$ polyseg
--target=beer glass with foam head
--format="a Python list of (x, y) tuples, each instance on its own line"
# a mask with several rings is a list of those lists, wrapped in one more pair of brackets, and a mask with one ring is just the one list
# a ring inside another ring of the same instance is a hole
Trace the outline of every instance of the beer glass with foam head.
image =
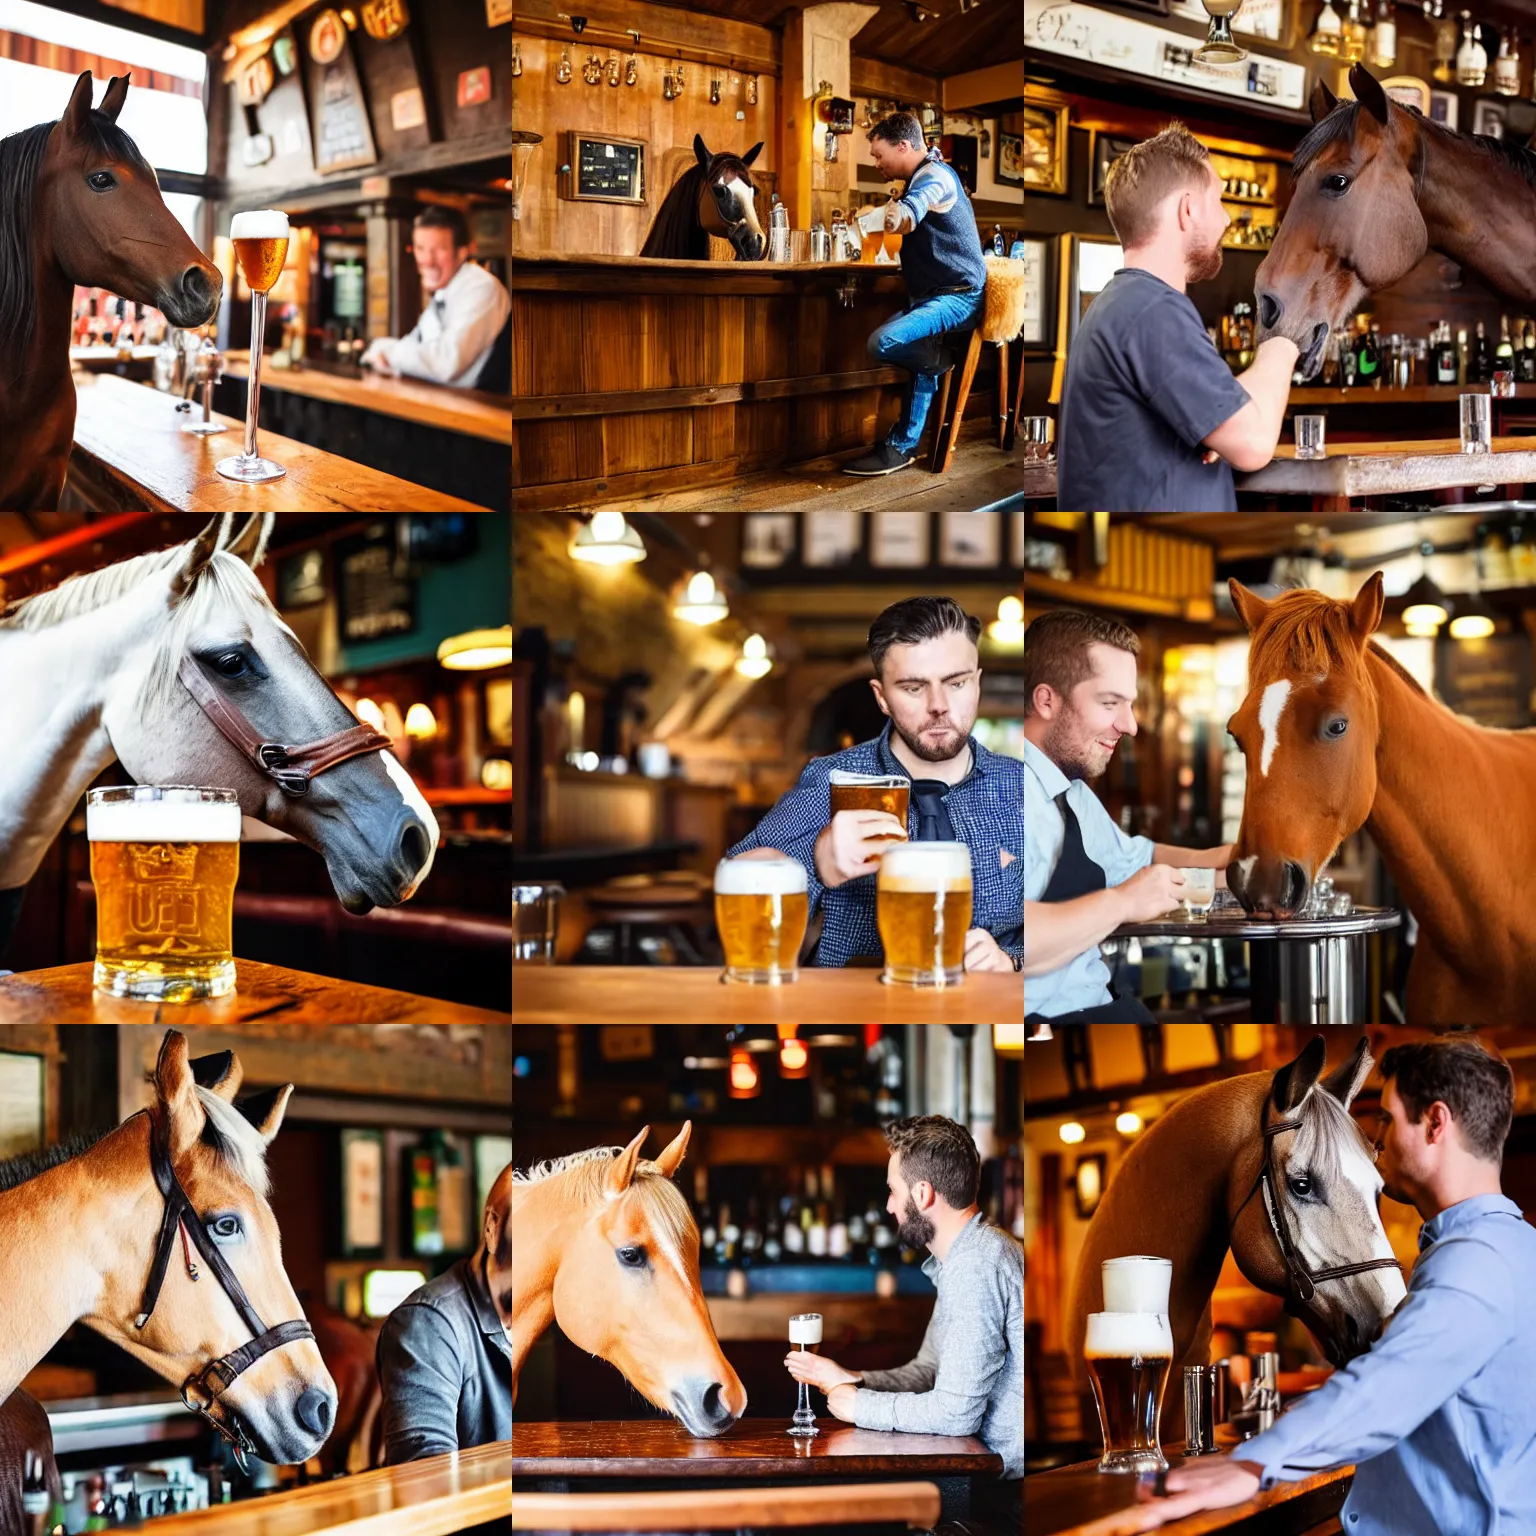
[(257, 483), (283, 477), (286, 468), (257, 453), (257, 433), (261, 363), (268, 293), (282, 274), (291, 232), (287, 214), (276, 209), (237, 213), (232, 221), (231, 236), (239, 266), (253, 295), (247, 411), (244, 451), (220, 461), (215, 467), (220, 476), (245, 483)]
[[(835, 816), (839, 811), (854, 810), (880, 811), (892, 815), (906, 828), (908, 821), (910, 781), (901, 775), (868, 775), (833, 769), (830, 775), (829, 792), (830, 814)], [(895, 833), (874, 834), (881, 840), (898, 840)]]
[(783, 856), (766, 859), (740, 857), (718, 862), (715, 879), (715, 911), (726, 964), (722, 980), (750, 984), (777, 984), (797, 981), (799, 953), (809, 917), (806, 868), (793, 858)]
[(964, 843), (937, 841), (895, 843), (883, 853), (877, 879), (877, 921), (886, 960), (881, 980), (888, 984), (941, 987), (962, 982), (965, 938), (970, 926), (973, 888), (970, 850)]
[(90, 790), (87, 799), (87, 824), (92, 878), (97, 899), (97, 942), (93, 986), (115, 996), (175, 1002), (227, 995), (235, 986), (235, 968), (232, 953), (232, 904), (238, 869), (241, 811), (235, 791), (210, 788), (140, 785)]
[(1159, 1442), (1161, 1400), (1173, 1359), (1171, 1328), (1166, 1313), (1109, 1311), (1088, 1315), (1085, 1356), (1105, 1446), (1097, 1468), (1102, 1472), (1162, 1471), (1168, 1467)]

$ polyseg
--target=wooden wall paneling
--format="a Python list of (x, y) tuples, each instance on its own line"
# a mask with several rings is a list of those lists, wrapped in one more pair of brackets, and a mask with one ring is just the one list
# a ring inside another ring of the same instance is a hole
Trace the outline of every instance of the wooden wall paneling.
[(735, 402), (726, 405), (697, 407), (692, 409), (693, 463), (702, 464), (731, 457), (736, 450), (736, 439), (739, 407)]
[(515, 469), (514, 485), (528, 485), (555, 483), (594, 478), (603, 473), (602, 420), (596, 416), (521, 423), (516, 434), (520, 449)]
[(853, 95), (889, 98), (915, 103), (938, 102), (943, 84), (938, 77), (883, 60), (861, 56), (856, 51), (851, 58), (851, 83)]
[(594, 372), (586, 363), (587, 350), (599, 343), (585, 324), (574, 337), (569, 332), (570, 309), (529, 298), (521, 301), (514, 299), (521, 323), (514, 321), (514, 333), (526, 338), (526, 347), (513, 347), (514, 367), (518, 364), (520, 351), (529, 361), (514, 376), (513, 395), (577, 393), (597, 387), (587, 382)]
[[(574, 385), (567, 388), (556, 387), (556, 376), (540, 374), (532, 393), (540, 395), (653, 387), (650, 363), (652, 312), (646, 299), (592, 296), (580, 300), (578, 334), (561, 339), (576, 364)], [(548, 304), (547, 312), (553, 322), (569, 317), (569, 308), (564, 304)]]
[[(438, 85), (419, 65), (416, 49), (421, 27), (413, 26), (389, 42), (376, 41), (361, 27), (353, 34), (357, 63), (370, 109), (373, 132), (381, 161), (387, 162), (394, 154), (423, 148), (442, 137), (438, 107)], [(415, 86), (422, 91), (425, 120), (417, 126), (398, 130), (393, 126), (392, 97)], [(450, 104), (456, 100), (456, 76), (454, 89), (449, 95)]]
[[(406, 34), (426, 32), (424, 48), (430, 63), (442, 135), (449, 140), (470, 139), (507, 124), (512, 88), (510, 29), (502, 25), (488, 27), (484, 3), (413, 6), (413, 23)], [(491, 94), (489, 100), (461, 108), (457, 105), (457, 82), (459, 73), (488, 65), (491, 72)]]

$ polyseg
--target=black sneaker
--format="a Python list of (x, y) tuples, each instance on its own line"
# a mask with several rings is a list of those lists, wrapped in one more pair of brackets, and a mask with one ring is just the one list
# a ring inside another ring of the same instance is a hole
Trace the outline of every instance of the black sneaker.
[(897, 450), (887, 442), (879, 445), (871, 452), (842, 466), (842, 473), (865, 477), (880, 476), (895, 472), (910, 466), (915, 460), (914, 453)]

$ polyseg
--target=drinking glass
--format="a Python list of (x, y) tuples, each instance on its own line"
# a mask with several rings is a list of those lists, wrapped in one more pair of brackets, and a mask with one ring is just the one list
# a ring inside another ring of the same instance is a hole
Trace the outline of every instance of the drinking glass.
[(781, 985), (798, 980), (798, 958), (808, 922), (808, 887), (805, 866), (787, 856), (768, 858), (737, 858), (718, 862), (714, 883), (716, 922), (726, 963), (722, 981), (758, 985)]
[(881, 981), (888, 985), (951, 987), (963, 982), (965, 938), (970, 927), (973, 905), (973, 886), (970, 848), (963, 843), (940, 841), (894, 842), (882, 855), (877, 880), (877, 925), (885, 955)]
[(1215, 868), (1184, 868), (1183, 873), (1185, 881), (1183, 903), (1189, 917), (1205, 920), (1215, 896)]
[(560, 902), (566, 893), (562, 885), (554, 881), (534, 884), (515, 884), (512, 890), (512, 959), (514, 963), (555, 964)]
[(217, 462), (216, 469), (221, 476), (244, 483), (260, 483), (286, 475), (286, 468), (257, 453), (257, 432), (261, 364), (268, 293), (282, 273), (291, 234), (287, 214), (277, 209), (238, 213), (232, 221), (231, 236), (239, 264), (253, 295), (247, 413), (244, 452)]
[(1486, 452), (1491, 451), (1491, 396), (1483, 393), (1463, 393), (1460, 397), (1461, 446), (1464, 453)]
[[(819, 1346), (822, 1340), (822, 1315), (818, 1313), (793, 1314), (789, 1321), (789, 1340), (804, 1352), (807, 1345)], [(798, 1384), (797, 1406), (793, 1415), (791, 1428), (786, 1432), (793, 1436), (810, 1437), (819, 1433), (810, 1404), (809, 1384), (801, 1380)]]
[(1319, 460), (1326, 457), (1325, 440), (1325, 417), (1321, 414), (1297, 414), (1293, 421), (1295, 440), (1295, 459), (1300, 460)]

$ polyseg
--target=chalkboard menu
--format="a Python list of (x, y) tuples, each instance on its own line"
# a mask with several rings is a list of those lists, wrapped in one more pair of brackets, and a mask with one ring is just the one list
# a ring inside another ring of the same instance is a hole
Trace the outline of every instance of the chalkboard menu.
[(335, 550), (342, 643), (354, 643), (412, 631), (415, 626), (415, 582), (406, 575), (404, 563), (397, 551), (394, 525), (377, 523), (361, 536), (338, 541)]
[(1435, 690), (1447, 706), (1486, 727), (1520, 730), (1531, 726), (1532, 644), (1527, 636), (1519, 634), (1512, 636), (1494, 636), (1479, 640), (1459, 640), (1448, 637), (1437, 638), (1435, 649)]
[(361, 82), (350, 46), (345, 44), (333, 62), (321, 64), (306, 52), (305, 60), (316, 171), (322, 174), (376, 164), (378, 158)]
[(585, 135), (574, 131), (569, 133), (561, 193), (572, 200), (592, 200), (639, 203), (644, 201), (644, 141)]

